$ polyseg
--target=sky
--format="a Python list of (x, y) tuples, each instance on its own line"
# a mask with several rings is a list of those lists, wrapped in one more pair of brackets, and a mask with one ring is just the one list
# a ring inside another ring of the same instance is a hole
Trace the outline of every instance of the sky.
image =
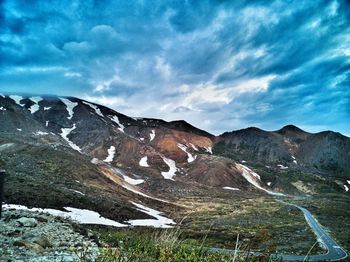
[(101, 0), (19, 1), (1, 0), (0, 5), (0, 91), (4, 92), (74, 96), (107, 106), (130, 116), (160, 118), (170, 121), (181, 119), (214, 134), (254, 126), (269, 130), (276, 130), (287, 124), (293, 124), (311, 132), (334, 130), (350, 136), (350, 3), (342, 0), (250, 1), (202, 1), (130, 0), (107, 1)]

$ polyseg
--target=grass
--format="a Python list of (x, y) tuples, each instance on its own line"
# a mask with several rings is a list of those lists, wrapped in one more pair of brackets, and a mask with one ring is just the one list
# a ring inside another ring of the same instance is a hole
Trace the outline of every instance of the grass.
[[(184, 198), (180, 201), (187, 205), (193, 204), (187, 219), (184, 222), (182, 228), (182, 236), (186, 238), (186, 242), (193, 241), (201, 242), (206, 235), (204, 246), (211, 246), (234, 249), (235, 240), (239, 231), (240, 237), (240, 243), (244, 246), (249, 246), (256, 251), (266, 252), (271, 253), (298, 254), (302, 255), (307, 253), (310, 247), (315, 242), (315, 236), (305, 220), (303, 214), (297, 209), (286, 206), (277, 202), (271, 197), (249, 198), (235, 198), (229, 199), (209, 199), (214, 202), (207, 202), (207, 199)], [(323, 253), (323, 250), (317, 246), (312, 250), (312, 254)]]
[(208, 262), (215, 261), (229, 261), (233, 262), (246, 261), (271, 261), (267, 255), (253, 256), (250, 253), (248, 248), (239, 244), (239, 238), (237, 238), (233, 244), (235, 251), (229, 254), (216, 253), (203, 246), (204, 241), (190, 242), (186, 241), (181, 235), (180, 227), (172, 229), (161, 230), (153, 229), (121, 229), (119, 230), (98, 228), (100, 238), (106, 247), (102, 249), (101, 253), (97, 260), (98, 262), (127, 261), (156, 261), (160, 262), (181, 261), (191, 262), (198, 261)]

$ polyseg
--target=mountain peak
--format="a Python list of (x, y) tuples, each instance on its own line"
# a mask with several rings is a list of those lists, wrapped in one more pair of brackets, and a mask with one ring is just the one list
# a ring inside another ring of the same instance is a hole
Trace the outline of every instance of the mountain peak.
[(305, 131), (294, 125), (290, 124), (285, 126), (276, 132), (284, 134), (288, 132), (289, 134), (289, 132), (298, 133), (306, 133)]

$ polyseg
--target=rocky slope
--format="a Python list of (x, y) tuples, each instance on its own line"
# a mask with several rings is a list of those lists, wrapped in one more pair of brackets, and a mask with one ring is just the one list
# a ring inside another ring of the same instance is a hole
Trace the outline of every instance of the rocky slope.
[(92, 260), (98, 256), (98, 245), (94, 239), (94, 235), (86, 230), (79, 232), (79, 228), (74, 228), (71, 221), (66, 219), (49, 215), (45, 213), (32, 212), (27, 210), (4, 209), (3, 218), (0, 222), (0, 261), (80, 261), (83, 257), (87, 259)]
[[(310, 134), (292, 126), (288, 126), (278, 131), (268, 132), (253, 128), (231, 132), (216, 137), (183, 121), (168, 122), (157, 119), (129, 117), (106, 107), (76, 98), (48, 96), (37, 97), (0, 94), (0, 167), (7, 170), (5, 193), (5, 201), (34, 207), (53, 208), (62, 210), (66, 207), (84, 208), (93, 210), (108, 218), (121, 222), (137, 219), (151, 219), (155, 217), (151, 212), (139, 207), (137, 203), (162, 211), (169, 215), (185, 207), (174, 204), (175, 200), (185, 196), (200, 196), (211, 197), (222, 195), (231, 197), (236, 195), (251, 196), (268, 193), (272, 189), (285, 192), (302, 192), (301, 187), (292, 185), (293, 181), (285, 180), (278, 172), (287, 167), (301, 171), (306, 170), (313, 174), (310, 179), (315, 179), (319, 172), (337, 172), (342, 175), (349, 167), (349, 138), (333, 132)], [(237, 162), (243, 160), (248, 161), (247, 165), (251, 167), (258, 163), (263, 166), (270, 165), (274, 167), (258, 174)], [(337, 191), (343, 190), (344, 176), (331, 189)]]
[(312, 134), (304, 131), (295, 126), (289, 125), (279, 130), (271, 132), (266, 131), (253, 127), (236, 131), (225, 133), (218, 137), (214, 150), (218, 154), (237, 160), (253, 161), (266, 165), (277, 166), (281, 168), (287, 167), (305, 169), (331, 175), (343, 175), (347, 177), (350, 170), (350, 139), (339, 133), (328, 131)]

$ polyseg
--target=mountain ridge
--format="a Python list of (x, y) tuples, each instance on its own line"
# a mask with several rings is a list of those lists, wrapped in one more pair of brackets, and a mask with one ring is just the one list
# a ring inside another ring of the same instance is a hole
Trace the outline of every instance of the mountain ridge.
[[(167, 121), (149, 118), (133, 118), (101, 105), (77, 98), (53, 96), (48, 97), (6, 96), (0, 94), (0, 162), (8, 172), (5, 200), (10, 203), (31, 205), (37, 207), (62, 209), (67, 206), (79, 208), (92, 208), (108, 218), (122, 221), (128, 218), (146, 218), (145, 214), (136, 210), (132, 202), (141, 202), (168, 214), (182, 208), (173, 202), (176, 198), (189, 196), (254, 196), (265, 195), (272, 190), (287, 193), (305, 193), (299, 185), (289, 173), (308, 172), (315, 178), (321, 174), (332, 186), (327, 189), (331, 192), (343, 192), (343, 181), (348, 175), (342, 172), (350, 169), (348, 150), (349, 140), (334, 133), (318, 135), (298, 131), (298, 135), (289, 137), (276, 131), (272, 132), (251, 128), (225, 133), (225, 135), (214, 136), (207, 132), (199, 129), (184, 121)], [(321, 179), (312, 192), (316, 193), (324, 189)], [(289, 126), (283, 130), (293, 134), (296, 128)], [(249, 168), (241, 164), (246, 162)], [(80, 191), (84, 196), (75, 192)]]

